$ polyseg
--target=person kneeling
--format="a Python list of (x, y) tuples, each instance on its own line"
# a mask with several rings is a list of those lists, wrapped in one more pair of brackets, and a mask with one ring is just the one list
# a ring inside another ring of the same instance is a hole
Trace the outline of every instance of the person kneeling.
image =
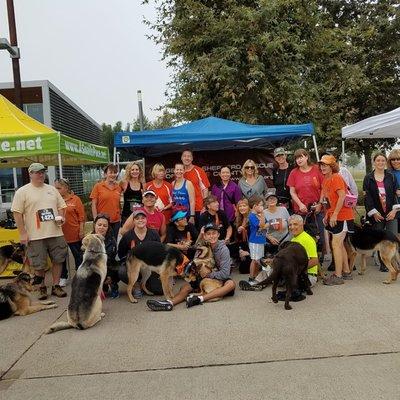
[(211, 223), (204, 226), (204, 240), (209, 243), (213, 251), (216, 266), (216, 270), (201, 276), (202, 279), (206, 278), (219, 280), (223, 285), (207, 294), (199, 295), (190, 293), (199, 289), (199, 280), (190, 284), (185, 282), (176, 296), (171, 300), (147, 300), (147, 306), (154, 311), (171, 311), (174, 306), (185, 301), (188, 308), (210, 300), (234, 295), (236, 285), (230, 276), (230, 256), (229, 251), (224, 241), (218, 239), (219, 235), (219, 227)]

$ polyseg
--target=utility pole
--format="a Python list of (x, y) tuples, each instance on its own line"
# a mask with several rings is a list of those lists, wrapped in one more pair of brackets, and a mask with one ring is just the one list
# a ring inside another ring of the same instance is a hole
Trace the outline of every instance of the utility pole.
[[(15, 105), (22, 110), (23, 108), (22, 92), (21, 87), (20, 67), (19, 62), (19, 54), (18, 57), (12, 58), (13, 76), (14, 80), (15, 98)], [(10, 38), (10, 42), (11, 46), (18, 47), (17, 40), (16, 25), (15, 20), (14, 5), (13, 0), (7, 0), (7, 7), (9, 30)]]
[(141, 90), (139, 90), (137, 91), (138, 101), (139, 117), (140, 131), (143, 131), (144, 129), (144, 121), (143, 123), (144, 118), (143, 113), (142, 96)]

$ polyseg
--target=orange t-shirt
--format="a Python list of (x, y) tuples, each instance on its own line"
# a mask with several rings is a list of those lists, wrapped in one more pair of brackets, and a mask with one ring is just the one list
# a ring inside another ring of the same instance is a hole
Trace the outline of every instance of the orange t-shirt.
[(65, 216), (65, 222), (62, 226), (62, 228), (66, 242), (68, 243), (72, 243), (80, 241), (79, 234), (80, 224), (85, 221), (85, 214), (84, 207), (80, 198), (76, 194), (72, 194), (63, 200), (65, 200), (67, 206)]
[[(156, 193), (157, 197), (156, 208), (158, 211), (157, 204), (160, 200), (164, 205), (164, 207), (172, 203), (172, 199), (171, 195), (172, 191), (172, 185), (164, 180), (161, 187), (157, 187), (154, 182), (155, 181), (151, 181), (145, 184), (145, 189), (148, 190), (152, 190)], [(165, 210), (162, 210), (163, 215), (164, 214), (167, 224), (170, 220), (172, 215), (172, 211), (170, 207), (169, 209)]]
[(194, 187), (195, 195), (195, 211), (201, 211), (203, 208), (203, 199), (202, 190), (210, 187), (210, 183), (206, 174), (202, 168), (194, 165), (192, 169), (184, 173), (184, 178), (191, 181)]
[(111, 223), (118, 222), (121, 220), (121, 215), (120, 200), (122, 189), (120, 185), (116, 184), (111, 189), (104, 181), (95, 184), (90, 195), (91, 199), (97, 199), (97, 212), (100, 213), (108, 214)]
[[(324, 178), (322, 185), (323, 195), (329, 200), (330, 207), (327, 211), (328, 218), (332, 215), (336, 207), (339, 196), (338, 195), (338, 190), (342, 190), (346, 193), (347, 188), (346, 184), (344, 180), (338, 173), (334, 173), (330, 178)], [(348, 207), (342, 206), (338, 214), (337, 219), (339, 221), (351, 220), (354, 219), (353, 209)]]

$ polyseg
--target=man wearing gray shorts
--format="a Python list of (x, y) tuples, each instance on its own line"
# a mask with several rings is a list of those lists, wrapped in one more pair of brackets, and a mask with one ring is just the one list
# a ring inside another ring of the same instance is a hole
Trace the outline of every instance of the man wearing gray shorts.
[(58, 191), (52, 186), (44, 183), (46, 171), (45, 165), (39, 163), (32, 163), (28, 169), (30, 182), (17, 190), (14, 197), (11, 208), (20, 236), (20, 242), (27, 246), (27, 254), (31, 267), (35, 270), (34, 285), (40, 285), (39, 301), (47, 298), (47, 289), (44, 282), (46, 264), (48, 256), (52, 263), (52, 270), (53, 284), (51, 294), (60, 297), (66, 297), (66, 292), (59, 286), (62, 264), (68, 255), (68, 248), (61, 227), (64, 221), (66, 204)]

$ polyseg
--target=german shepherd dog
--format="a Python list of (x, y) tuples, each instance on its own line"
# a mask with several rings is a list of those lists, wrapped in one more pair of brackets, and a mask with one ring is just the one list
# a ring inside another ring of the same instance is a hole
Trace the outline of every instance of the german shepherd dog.
[[(199, 286), (201, 293), (198, 294), (202, 295), (207, 294), (218, 288), (223, 286), (223, 283), (219, 280), (207, 278), (201, 278), (201, 275), (207, 274), (213, 271), (215, 267), (215, 261), (210, 244), (203, 243), (197, 246), (195, 256), (191, 262), (187, 265), (184, 279), (188, 282), (193, 282), (200, 281)], [(216, 298), (211, 301), (216, 301), (221, 300), (221, 298)]]
[(282, 278), (285, 280), (286, 287), (285, 308), (287, 310), (291, 310), (292, 308), (289, 303), (293, 290), (297, 288), (300, 282), (304, 285), (304, 289), (308, 295), (312, 295), (310, 284), (307, 274), (308, 264), (308, 256), (303, 246), (294, 242), (286, 242), (281, 245), (281, 248), (272, 261), (272, 274), (257, 285), (265, 288), (268, 284), (273, 283), (272, 290), (272, 299), (274, 303), (278, 303), (277, 293), (277, 289), (279, 282)]
[(0, 320), (6, 319), (14, 315), (18, 315), (23, 316), (38, 312), (43, 310), (57, 308), (57, 304), (53, 301), (42, 301), (38, 303), (33, 303), (29, 293), (34, 290), (31, 284), (31, 276), (26, 273), (21, 273), (16, 277), (14, 278), (13, 282), (7, 284), (0, 287)]
[(22, 244), (11, 241), (10, 240), (10, 244), (0, 247), (0, 275), (4, 272), (10, 262), (14, 261), (20, 264), (24, 264), (25, 252), (24, 246)]
[(140, 272), (142, 276), (141, 283), (141, 288), (147, 295), (154, 295), (146, 287), (146, 283), (153, 271), (159, 274), (163, 292), (166, 298), (173, 299), (173, 293), (170, 281), (170, 278), (179, 275), (175, 268), (182, 263), (184, 259), (182, 253), (176, 248), (154, 241), (144, 242), (132, 249), (128, 254), (126, 263), (127, 269), (128, 281), (127, 292), (130, 303), (137, 303), (137, 299), (133, 296), (132, 291), (134, 286), (138, 279)]
[(82, 247), (85, 251), (83, 257), (83, 261), (73, 278), (71, 285), (71, 293), (70, 300), (67, 311), (67, 322), (57, 322), (50, 326), (45, 333), (49, 334), (64, 329), (74, 328), (83, 330), (93, 326), (102, 319), (105, 315), (102, 311), (102, 301), (100, 296), (107, 271), (107, 258), (103, 236), (96, 234), (90, 234), (82, 239)]
[[(388, 284), (397, 280), (397, 276), (400, 272), (399, 268), (400, 264), (399, 250), (400, 242), (396, 235), (389, 231), (374, 229), (367, 222), (363, 226), (357, 225), (354, 226), (354, 233), (347, 236), (347, 242), (350, 248), (349, 255), (349, 261), (350, 271), (352, 271), (357, 254), (361, 254), (361, 266), (358, 272), (359, 275), (364, 275), (366, 268), (366, 256), (371, 255), (373, 251), (378, 251), (383, 262), (389, 271), (388, 278), (382, 282)], [(396, 261), (397, 265), (393, 262)]]

